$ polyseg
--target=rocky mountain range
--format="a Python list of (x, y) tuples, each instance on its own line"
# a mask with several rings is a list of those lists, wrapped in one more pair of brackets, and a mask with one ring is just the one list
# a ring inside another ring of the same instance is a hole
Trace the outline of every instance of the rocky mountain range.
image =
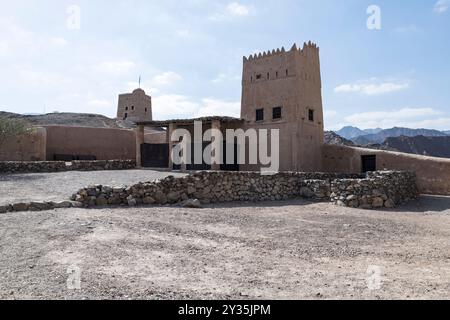
[(356, 127), (349, 126), (335, 132), (333, 136), (331, 133), (326, 134), (326, 143), (351, 146), (351, 145), (377, 149), (394, 151), (438, 157), (446, 157), (450, 158), (450, 131), (441, 131), (429, 129), (415, 129), (395, 127), (390, 129), (370, 129), (362, 130)]
[(373, 129), (367, 129), (363, 130), (356, 127), (351, 126), (347, 126), (340, 129), (342, 130), (336, 131), (338, 135), (346, 139), (352, 139), (360, 136), (379, 133), (379, 132), (383, 130), (381, 128)]
[(336, 133), (344, 138), (351, 140), (357, 144), (363, 145), (368, 144), (380, 144), (384, 142), (388, 137), (396, 137), (405, 136), (409, 137), (422, 136), (432, 137), (445, 136), (449, 135), (449, 133), (444, 131), (440, 131), (431, 129), (412, 129), (408, 128), (396, 127), (389, 129), (370, 129), (362, 130), (356, 127), (347, 126), (336, 132)]
[(399, 137), (391, 137), (387, 138), (383, 144), (397, 150), (401, 152), (423, 155), (429, 156), (450, 158), (450, 136), (446, 136), (430, 137), (422, 136), (410, 137), (403, 136)]

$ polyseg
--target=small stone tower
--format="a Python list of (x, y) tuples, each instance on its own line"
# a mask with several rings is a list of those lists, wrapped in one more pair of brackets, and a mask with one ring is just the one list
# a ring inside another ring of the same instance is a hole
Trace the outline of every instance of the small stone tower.
[(258, 129), (280, 129), (280, 170), (317, 171), (321, 169), (321, 148), (324, 137), (324, 132), (319, 53), (319, 48), (313, 43), (304, 43), (302, 50), (295, 45), (288, 51), (283, 48), (253, 55), (248, 58), (244, 56), (243, 67), (241, 117), (249, 122), (247, 126)]
[(129, 120), (134, 122), (141, 121), (152, 121), (152, 101), (150, 96), (146, 95), (145, 91), (141, 89), (136, 89), (130, 94), (119, 94), (118, 105), (117, 118), (121, 120)]

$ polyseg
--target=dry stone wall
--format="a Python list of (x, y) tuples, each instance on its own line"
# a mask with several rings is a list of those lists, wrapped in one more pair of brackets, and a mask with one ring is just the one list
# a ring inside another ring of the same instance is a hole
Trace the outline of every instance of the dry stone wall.
[(409, 200), (417, 198), (418, 192), (415, 173), (411, 172), (387, 171), (381, 171), (379, 172), (369, 172), (366, 178), (362, 179), (339, 179), (331, 182), (331, 201), (340, 206), (358, 207), (367, 209), (384, 207), (388, 208), (392, 208)]
[(256, 172), (198, 172), (188, 176), (177, 178), (170, 176), (160, 181), (140, 183), (127, 187), (117, 187), (96, 185), (81, 189), (73, 195), (72, 200), (80, 203), (85, 207), (89, 207), (113, 205), (126, 205), (130, 206), (154, 204), (162, 205), (169, 204), (185, 203), (195, 199), (204, 204), (220, 202), (283, 200), (301, 197), (325, 201), (331, 201), (339, 205), (365, 208), (392, 207), (417, 196), (417, 188), (415, 182), (415, 174), (407, 172), (381, 172), (368, 174), (365, 178), (355, 174), (334, 174), (285, 172), (274, 175), (262, 175)]
[(118, 170), (135, 169), (137, 163), (133, 160), (99, 160), (95, 161), (75, 161), (71, 162), (55, 161), (44, 161), (32, 162), (12, 161), (0, 162), (0, 173), (12, 174), (15, 173), (38, 173), (49, 172), (72, 171), (89, 171), (112, 170)]

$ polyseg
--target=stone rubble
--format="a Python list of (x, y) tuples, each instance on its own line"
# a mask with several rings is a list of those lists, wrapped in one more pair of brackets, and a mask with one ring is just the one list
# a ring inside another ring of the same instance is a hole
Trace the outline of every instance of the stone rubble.
[(56, 209), (61, 208), (79, 208), (84, 206), (80, 202), (74, 201), (62, 201), (60, 202), (44, 201), (42, 202), (33, 202), (19, 203), (8, 205), (4, 205), (0, 206), (0, 214), (4, 214), (10, 212), (38, 211), (43, 211)]

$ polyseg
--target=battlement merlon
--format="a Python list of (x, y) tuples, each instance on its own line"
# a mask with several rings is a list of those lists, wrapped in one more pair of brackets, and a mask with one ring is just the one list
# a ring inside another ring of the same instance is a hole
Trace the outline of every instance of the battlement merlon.
[(287, 53), (297, 52), (301, 55), (303, 56), (307, 56), (309, 52), (313, 51), (319, 52), (319, 47), (314, 43), (310, 41), (308, 43), (304, 43), (302, 49), (298, 48), (296, 44), (295, 43), (289, 51), (286, 51), (284, 47), (280, 48), (274, 49), (271, 51), (263, 52), (253, 54), (248, 57), (244, 56), (243, 58), (244, 62), (250, 61), (257, 60), (273, 56), (280, 55)]

